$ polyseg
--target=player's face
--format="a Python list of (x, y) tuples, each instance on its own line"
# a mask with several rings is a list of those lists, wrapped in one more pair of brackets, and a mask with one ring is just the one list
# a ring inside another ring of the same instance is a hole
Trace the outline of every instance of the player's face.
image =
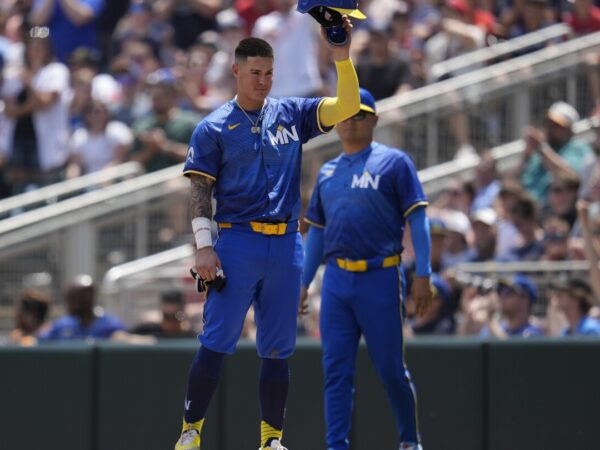
[(271, 90), (273, 74), (273, 58), (263, 57), (249, 57), (244, 61), (240, 61), (234, 64), (232, 68), (235, 77), (237, 81), (237, 93), (239, 101), (250, 104), (254, 108), (259, 109)]
[(361, 110), (353, 116), (337, 124), (336, 129), (339, 136), (342, 141), (353, 142), (362, 141), (371, 142), (373, 135), (373, 131), (377, 123), (377, 115)]

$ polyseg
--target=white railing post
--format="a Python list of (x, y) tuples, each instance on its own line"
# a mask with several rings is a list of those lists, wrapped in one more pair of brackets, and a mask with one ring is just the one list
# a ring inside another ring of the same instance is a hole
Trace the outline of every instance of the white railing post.
[(88, 274), (94, 277), (96, 266), (96, 252), (97, 246), (95, 229), (90, 221), (86, 221), (75, 224), (67, 229), (64, 236), (64, 278), (66, 283), (76, 275), (81, 274)]

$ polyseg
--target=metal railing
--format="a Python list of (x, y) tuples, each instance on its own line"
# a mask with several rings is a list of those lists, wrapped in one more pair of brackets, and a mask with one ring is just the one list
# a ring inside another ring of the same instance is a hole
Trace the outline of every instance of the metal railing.
[[(87, 272), (100, 279), (111, 267), (173, 247), (184, 238), (186, 243), (189, 225), (187, 214), (188, 184), (181, 175), (181, 165), (113, 185), (0, 221), (0, 305), (10, 305), (20, 289), (25, 275), (36, 272), (47, 272), (52, 280), (51, 291), (55, 300), (60, 304), (65, 281), (76, 273)], [(513, 141), (520, 137), (521, 127), (531, 121), (540, 121), (548, 105), (554, 100), (565, 99), (585, 111), (583, 99), (590, 100), (588, 92), (579, 82), (585, 74), (583, 63), (588, 52), (600, 50), (600, 32), (509, 61), (482, 69), (378, 103), (380, 123), (375, 137), (382, 142), (406, 148), (421, 168), (447, 162), (453, 159), (452, 139), (442, 133), (444, 123), (457, 108), (471, 116), (480, 114), (494, 105), (494, 112), (502, 111), (500, 143)], [(312, 189), (314, 176), (321, 163), (340, 151), (336, 136), (328, 135), (315, 140), (305, 146), (303, 180), (304, 196)], [(451, 166), (433, 167), (421, 173), (428, 194), (443, 187), (443, 181), (452, 173), (470, 173), (477, 162), (467, 159), (454, 162)], [(506, 154), (506, 161), (519, 152), (519, 142), (494, 150)]]
[(573, 31), (570, 26), (564, 23), (558, 23), (534, 32), (483, 48), (434, 64), (430, 70), (432, 79), (437, 80), (449, 74), (474, 68), (482, 64), (487, 64), (491, 62), (506, 58), (532, 48), (535, 48), (543, 44), (549, 43), (572, 36)]
[[(453, 159), (462, 142), (458, 142), (458, 130), (465, 132), (468, 142), (477, 150), (494, 147), (520, 138), (524, 127), (529, 124), (538, 125), (542, 123), (548, 107), (555, 101), (562, 100), (571, 104), (585, 116), (593, 109), (594, 101), (591, 95), (588, 76), (590, 68), (586, 62), (589, 55), (600, 51), (600, 31), (452, 78), (377, 102), (379, 121), (375, 134), (376, 139), (385, 144), (401, 148), (410, 153), (418, 168), (430, 167)], [(304, 160), (309, 167), (317, 167), (340, 152), (339, 141), (334, 132), (313, 140), (305, 145)], [(493, 58), (493, 46), (485, 49)]]
[(6, 199), (0, 200), (0, 219), (12, 214), (21, 213), (32, 208), (56, 203), (67, 197), (71, 197), (95, 188), (101, 187), (108, 183), (112, 183), (136, 176), (141, 175), (144, 171), (143, 166), (137, 162), (129, 162), (108, 168), (72, 179), (53, 184), (39, 189), (10, 197)]

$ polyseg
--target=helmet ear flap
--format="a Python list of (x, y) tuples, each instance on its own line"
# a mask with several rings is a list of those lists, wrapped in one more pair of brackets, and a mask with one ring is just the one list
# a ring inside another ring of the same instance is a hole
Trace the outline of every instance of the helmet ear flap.
[(343, 24), (342, 15), (340, 12), (324, 6), (317, 6), (310, 9), (308, 12), (321, 26), (327, 28), (331, 27), (340, 26)]

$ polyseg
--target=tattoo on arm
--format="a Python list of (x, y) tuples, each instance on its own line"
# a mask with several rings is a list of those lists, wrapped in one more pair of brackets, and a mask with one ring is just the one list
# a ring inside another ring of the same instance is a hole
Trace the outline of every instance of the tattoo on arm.
[(212, 208), (211, 197), (214, 180), (208, 178), (204, 176), (192, 174), (190, 178), (191, 182), (191, 193), (190, 210), (192, 218), (201, 217), (212, 219)]

